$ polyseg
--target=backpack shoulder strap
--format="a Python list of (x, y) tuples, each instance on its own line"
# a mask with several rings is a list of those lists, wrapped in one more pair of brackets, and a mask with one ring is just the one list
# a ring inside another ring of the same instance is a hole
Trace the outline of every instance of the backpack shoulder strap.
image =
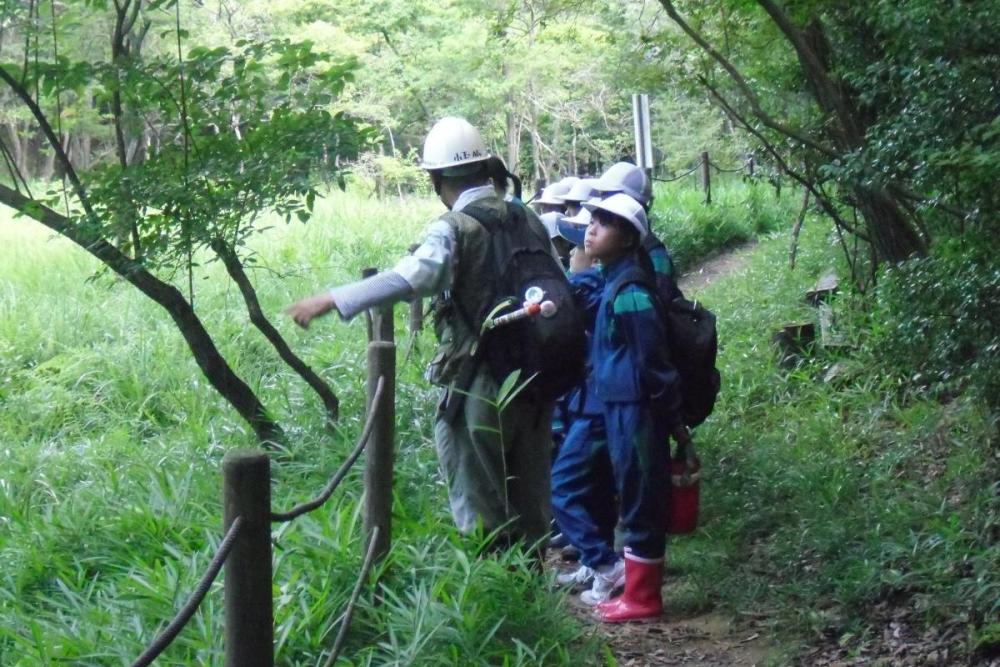
[(648, 289), (658, 301), (657, 291), (654, 279), (649, 276), (640, 268), (636, 266), (628, 269), (615, 279), (611, 284), (610, 293), (612, 301), (618, 297), (625, 287), (632, 284), (638, 284)]

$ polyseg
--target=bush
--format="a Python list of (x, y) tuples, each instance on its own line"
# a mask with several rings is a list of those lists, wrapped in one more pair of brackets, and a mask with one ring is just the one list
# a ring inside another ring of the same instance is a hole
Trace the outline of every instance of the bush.
[(949, 253), (947, 248), (937, 256), (912, 260), (886, 269), (875, 292), (871, 346), (881, 356), (890, 372), (939, 398), (946, 399), (968, 387), (997, 408), (1000, 396), (1000, 269), (979, 254), (967, 251)]

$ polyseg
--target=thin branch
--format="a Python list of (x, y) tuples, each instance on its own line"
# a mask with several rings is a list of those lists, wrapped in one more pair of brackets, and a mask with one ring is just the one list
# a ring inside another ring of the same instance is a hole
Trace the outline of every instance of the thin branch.
[(799, 236), (809, 205), (810, 191), (805, 189), (804, 193), (802, 205), (792, 231), (792, 237), (790, 251), (790, 270), (794, 270), (795, 267)]
[(328, 423), (333, 423), (338, 419), (339, 401), (330, 388), (306, 363), (293, 352), (280, 333), (268, 319), (260, 305), (257, 294), (234, 247), (228, 244), (223, 239), (213, 239), (209, 245), (221, 259), (233, 281), (237, 284), (246, 306), (251, 323), (257, 328), (272, 345), (281, 359), (305, 381), (321, 399), (326, 410)]
[(97, 222), (98, 218), (91, 205), (85, 189), (62, 146), (61, 142), (55, 135), (44, 113), (22, 84), (13, 79), (4, 67), (0, 65), (0, 79), (6, 83), (30, 110), (33, 116), (39, 124), (40, 128), (55, 152), (57, 158), (62, 165), (84, 210), (93, 222)]
[(835, 151), (799, 131), (776, 120), (762, 108), (759, 98), (746, 81), (744, 77), (728, 59), (718, 51), (699, 33), (686, 23), (676, 10), (671, 0), (659, 0), (667, 13), (684, 32), (725, 69), (749, 103), (754, 114), (765, 125), (801, 143), (830, 157), (840, 157)]
[(867, 235), (852, 227), (841, 217), (832, 204), (816, 187), (814, 183), (791, 168), (773, 145), (737, 111), (721, 95), (712, 85), (702, 78), (701, 82), (729, 115), (758, 139), (786, 173), (810, 191), (824, 210), (833, 220), (838, 225), (869, 242)]

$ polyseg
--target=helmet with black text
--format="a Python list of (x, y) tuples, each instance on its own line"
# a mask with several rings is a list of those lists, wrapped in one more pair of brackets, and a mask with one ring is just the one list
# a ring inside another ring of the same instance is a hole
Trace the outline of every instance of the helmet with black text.
[(478, 130), (463, 118), (453, 117), (445, 117), (436, 122), (425, 139), (420, 167), (429, 171), (440, 171), (444, 177), (459, 177), (474, 173), (483, 167), (482, 163), (490, 158), (490, 154)]

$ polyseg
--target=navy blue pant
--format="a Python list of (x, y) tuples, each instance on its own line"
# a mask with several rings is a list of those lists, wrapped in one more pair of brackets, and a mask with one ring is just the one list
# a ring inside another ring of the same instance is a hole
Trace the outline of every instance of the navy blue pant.
[(662, 558), (665, 550), (666, 522), (670, 489), (669, 462), (669, 430), (651, 415), (647, 407), (638, 403), (606, 403), (604, 417), (612, 468), (619, 499), (619, 511), (625, 532), (624, 543), (636, 557), (654, 559)]
[(557, 523), (572, 544), (581, 550), (581, 563), (594, 568), (614, 562), (613, 534), (615, 524), (620, 514), (625, 532), (624, 544), (637, 556), (644, 558), (662, 558), (665, 548), (665, 521), (669, 489), (667, 429), (654, 421), (644, 405), (633, 403), (611, 403), (606, 405), (603, 416), (580, 416), (573, 421), (552, 468), (552, 507)]
[(616, 557), (613, 550), (614, 530), (618, 515), (615, 500), (615, 485), (602, 416), (581, 415), (572, 420), (552, 467), (551, 487), (553, 515), (560, 529), (572, 545), (580, 550), (580, 562), (593, 568), (613, 563)]

